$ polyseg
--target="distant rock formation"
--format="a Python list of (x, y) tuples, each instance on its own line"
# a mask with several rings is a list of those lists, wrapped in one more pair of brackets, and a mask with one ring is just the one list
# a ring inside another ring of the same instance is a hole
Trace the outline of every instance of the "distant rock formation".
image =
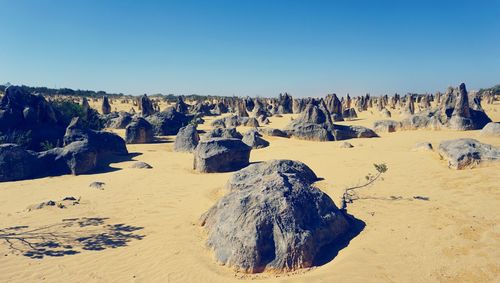
[(111, 106), (109, 102), (109, 100), (107, 96), (104, 96), (103, 99), (101, 107), (101, 110), (104, 115), (110, 114), (111, 112)]

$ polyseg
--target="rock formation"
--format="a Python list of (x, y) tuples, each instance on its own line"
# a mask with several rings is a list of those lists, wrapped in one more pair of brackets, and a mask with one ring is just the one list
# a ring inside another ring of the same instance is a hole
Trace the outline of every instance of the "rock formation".
[(230, 139), (222, 138), (212, 138), (214, 139), (200, 141), (194, 153), (194, 162), (193, 167), (196, 171), (206, 173), (235, 171), (247, 166), (248, 167), (251, 148), (239, 139), (229, 138)]
[(318, 179), (313, 171), (302, 163), (289, 160), (274, 160), (253, 164), (233, 174), (227, 185), (229, 192), (202, 216), (201, 223), (208, 231), (207, 245), (213, 249), (217, 260), (240, 271), (251, 273), (262, 272), (266, 270), (287, 271), (313, 266), (323, 252), (349, 230), (350, 224), (343, 212), (339, 210), (327, 195), (312, 185)]

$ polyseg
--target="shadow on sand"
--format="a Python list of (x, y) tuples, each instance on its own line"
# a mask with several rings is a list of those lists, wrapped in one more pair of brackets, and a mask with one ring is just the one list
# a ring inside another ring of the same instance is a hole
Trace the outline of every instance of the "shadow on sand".
[(0, 241), (4, 241), (13, 253), (22, 255), (34, 259), (43, 259), (45, 256), (58, 257), (77, 254), (86, 251), (100, 251), (109, 248), (115, 248), (127, 246), (130, 241), (144, 239), (144, 235), (137, 234), (135, 232), (144, 228), (122, 224), (106, 224), (108, 218), (75, 218), (73, 219), (65, 219), (60, 223), (33, 228), (28, 226), (17, 226), (0, 229)]
[(121, 170), (121, 168), (111, 167), (110, 164), (115, 163), (119, 163), (129, 161), (138, 161), (134, 159), (134, 158), (143, 154), (138, 152), (133, 152), (125, 155), (112, 155), (104, 157), (101, 158), (97, 167), (93, 170), (85, 174), (85, 175), (89, 175), (103, 173), (107, 173)]
[(344, 215), (348, 221), (351, 228), (349, 231), (336, 240), (331, 245), (324, 247), (320, 253), (313, 262), (313, 266), (320, 266), (325, 264), (333, 260), (337, 256), (340, 251), (348, 246), (351, 240), (360, 234), (364, 229), (366, 225), (364, 221), (360, 220), (349, 214), (346, 211), (342, 210), (341, 211)]

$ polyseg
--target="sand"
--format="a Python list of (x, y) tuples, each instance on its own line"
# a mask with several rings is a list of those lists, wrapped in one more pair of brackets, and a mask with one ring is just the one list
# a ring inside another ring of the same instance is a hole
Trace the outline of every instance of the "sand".
[[(75, 176), (70, 175), (14, 182), (0, 183), (0, 230), (0, 266), (0, 282), (203, 282), (239, 282), (249, 280), (264, 282), (497, 282), (500, 278), (500, 192), (500, 164), (490, 164), (470, 170), (459, 171), (448, 169), (435, 152), (416, 152), (411, 150), (417, 142), (430, 141), (435, 147), (444, 139), (470, 137), (500, 147), (500, 138), (482, 137), (478, 131), (421, 131), (384, 133), (381, 138), (348, 140), (355, 148), (338, 148), (339, 142), (315, 142), (269, 137), (270, 147), (251, 151), (251, 162), (282, 158), (299, 160), (310, 166), (323, 180), (316, 184), (338, 204), (344, 188), (361, 182), (366, 174), (373, 171), (373, 163), (387, 163), (389, 170), (382, 181), (360, 191), (361, 198), (349, 206), (349, 212), (367, 224), (364, 230), (331, 261), (321, 266), (288, 274), (270, 274), (248, 275), (237, 273), (215, 262), (212, 252), (204, 246), (205, 235), (197, 220), (223, 194), (223, 187), (231, 173), (215, 174), (199, 174), (192, 170), (193, 154), (172, 152), (174, 137), (165, 137), (161, 143), (128, 146), (130, 153), (137, 153), (132, 160), (113, 163), (107, 173)], [(16, 251), (4, 240), (6, 233), (13, 232), (29, 238), (40, 231), (64, 234), (70, 239), (103, 233), (100, 250), (91, 244), (85, 251), (77, 241), (73, 248), (79, 253), (60, 256), (46, 256), (38, 260), (23, 255), (23, 245), (15, 244), (22, 251)], [(28, 211), (27, 207), (49, 200), (60, 200), (67, 196), (81, 197), (80, 203), (63, 208), (49, 207)], [(129, 229), (120, 229), (127, 237), (125, 242), (113, 243), (108, 231), (116, 224), (130, 225)], [(380, 116), (363, 111), (358, 120), (341, 123), (370, 126)], [(76, 218), (87, 223), (89, 218), (106, 218), (94, 225), (60, 226)], [(281, 118), (272, 117), (270, 127), (283, 128), (294, 115), (285, 115)], [(495, 121), (500, 121), (500, 105), (485, 105), (488, 115)], [(154, 169), (130, 169), (134, 161), (145, 161)], [(104, 190), (88, 188), (93, 181), (105, 182)], [(414, 195), (428, 197), (429, 201), (413, 199)], [(30, 233), (20, 233), (28, 229), (41, 229)], [(24, 225), (29, 228), (4, 229)], [(208, 128), (210, 117), (202, 128)], [(52, 228), (42, 229), (49, 225), (59, 225)]]

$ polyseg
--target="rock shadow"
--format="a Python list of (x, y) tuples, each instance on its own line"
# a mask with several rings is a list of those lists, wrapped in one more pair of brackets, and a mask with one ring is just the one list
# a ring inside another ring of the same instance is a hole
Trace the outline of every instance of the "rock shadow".
[(364, 229), (366, 225), (365, 221), (360, 220), (349, 214), (345, 211), (341, 210), (348, 222), (351, 228), (337, 239), (333, 243), (322, 248), (320, 252), (316, 257), (313, 262), (313, 266), (321, 266), (333, 260), (338, 254), (341, 250), (349, 246), (350, 241), (360, 234)]
[(20, 226), (9, 227), (0, 229), (0, 240), (6, 243), (13, 254), (22, 255), (34, 259), (42, 259), (47, 256), (54, 257), (73, 255), (86, 251), (101, 251), (110, 248), (126, 247), (130, 241), (143, 239), (145, 235), (137, 234), (137, 231), (144, 228), (121, 223), (117, 224), (107, 224), (109, 218), (83, 218), (65, 219), (60, 223), (38, 227)]

